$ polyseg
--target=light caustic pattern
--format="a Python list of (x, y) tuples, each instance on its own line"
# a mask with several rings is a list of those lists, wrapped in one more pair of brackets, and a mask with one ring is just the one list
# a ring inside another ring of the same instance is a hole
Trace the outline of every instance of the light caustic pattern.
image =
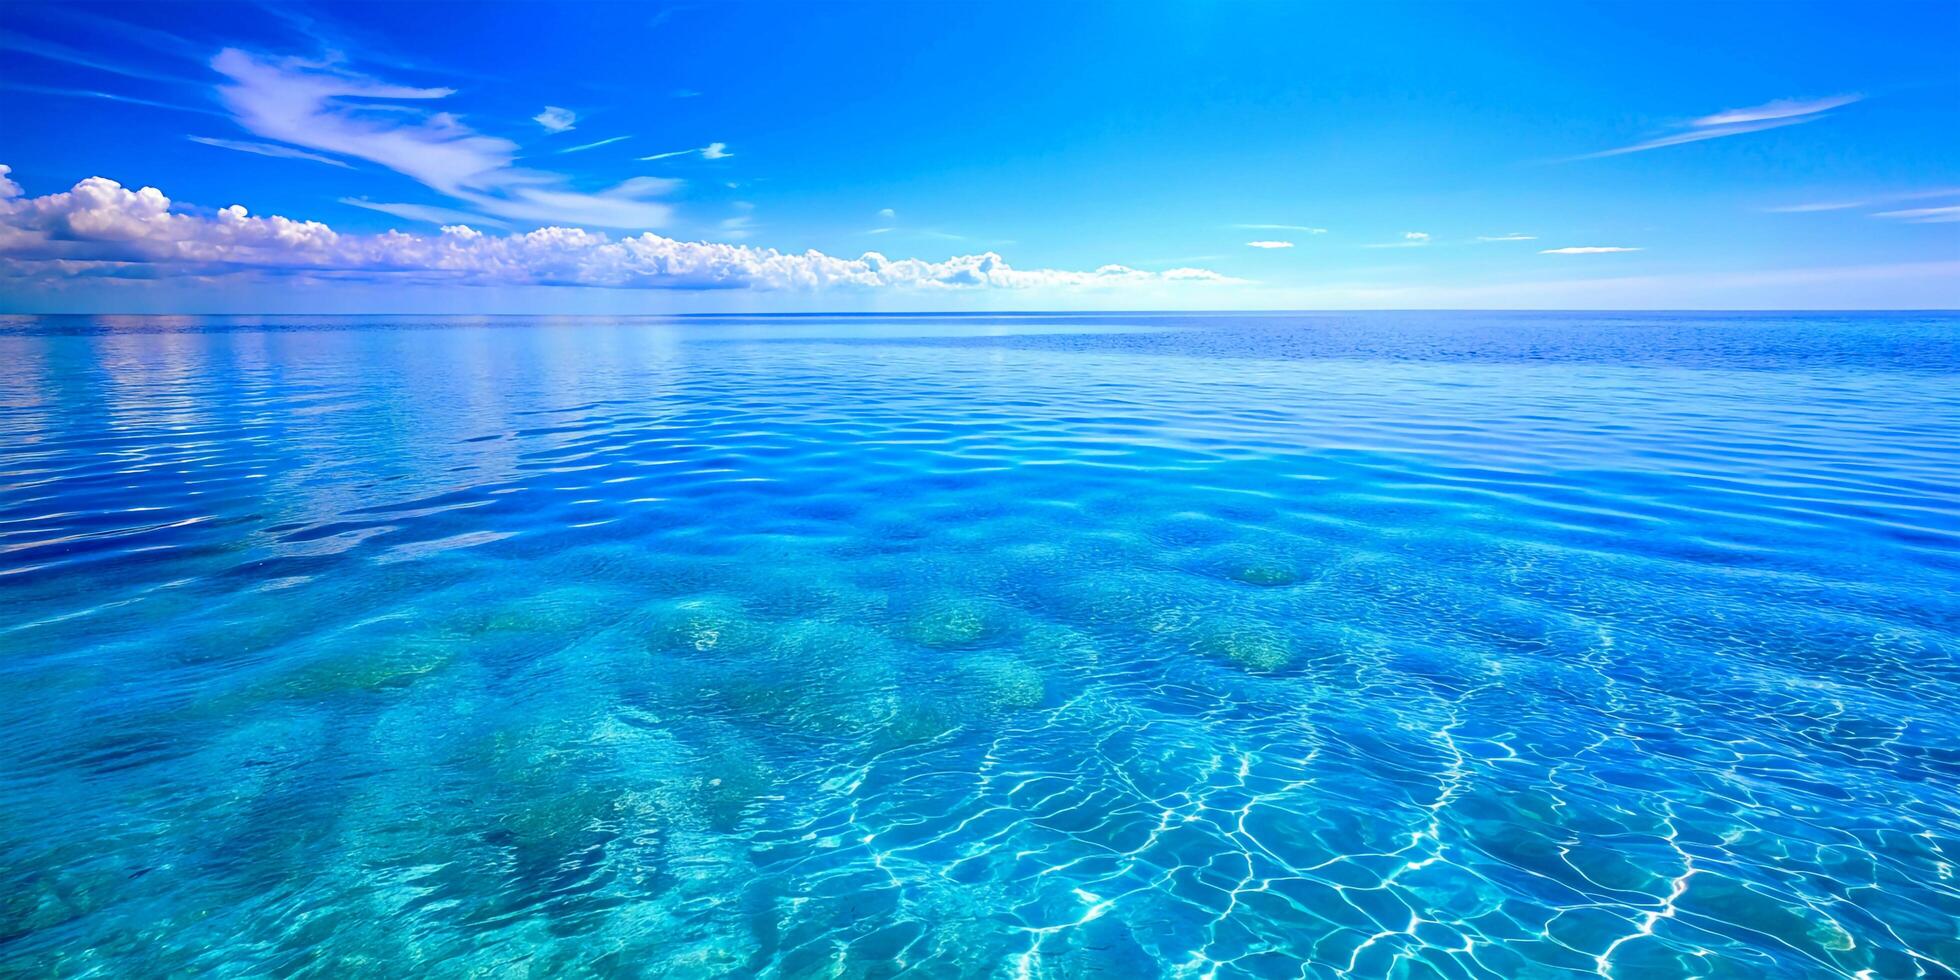
[(404, 321), (0, 320), (0, 975), (393, 976), (1940, 977), (1960, 967), (1960, 365), (1953, 317), (1385, 315), (723, 321)]

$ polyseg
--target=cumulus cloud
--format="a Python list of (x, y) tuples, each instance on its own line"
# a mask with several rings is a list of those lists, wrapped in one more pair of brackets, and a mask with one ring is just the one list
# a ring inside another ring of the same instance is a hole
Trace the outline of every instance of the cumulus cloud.
[(1540, 254), (1561, 255), (1617, 253), (1626, 252), (1633, 252), (1643, 250), (1637, 247), (1603, 246), (1573, 246), (1540, 250)]
[(228, 47), (212, 60), (212, 67), (229, 80), (219, 88), (219, 97), (242, 127), (263, 138), (324, 153), (366, 160), (402, 173), (482, 213), (519, 221), (625, 229), (661, 227), (671, 219), (671, 207), (652, 199), (673, 189), (675, 182), (639, 177), (598, 192), (573, 191), (563, 175), (515, 167), (516, 143), (475, 132), (452, 113), (425, 111), (416, 104), (446, 99), (454, 90), (393, 85), (326, 65), (294, 59), (270, 59)]
[(576, 114), (572, 111), (561, 107), (547, 106), (537, 115), (531, 118), (541, 126), (552, 133), (564, 132), (575, 128)]
[(1285, 249), (1295, 247), (1293, 242), (1281, 240), (1257, 240), (1245, 243), (1250, 247), (1265, 249)]
[(91, 277), (151, 278), (163, 274), (286, 274), (331, 279), (405, 280), (480, 285), (552, 285), (658, 289), (977, 288), (1015, 289), (1120, 287), (1148, 284), (1237, 282), (1209, 270), (1185, 267), (1155, 273), (1112, 264), (1090, 271), (1014, 268), (994, 251), (933, 261), (889, 258), (873, 251), (850, 260), (813, 251), (794, 253), (729, 243), (685, 242), (649, 233), (616, 238), (592, 230), (553, 226), (521, 234), (492, 235), (458, 223), (429, 236), (392, 231), (373, 235), (343, 234), (320, 222), (256, 216), (236, 204), (207, 217), (177, 210), (163, 193), (152, 186), (132, 191), (105, 177), (89, 177), (65, 192), (27, 198), (0, 165), (0, 275), (44, 279)]
[(1638, 143), (1585, 155), (1575, 159), (1590, 159), (1620, 155), (1810, 122), (1825, 118), (1831, 110), (1859, 101), (1862, 95), (1841, 95), (1815, 100), (1776, 100), (1758, 106), (1725, 110), (1691, 120), (1677, 131)]
[(351, 167), (344, 161), (289, 147), (266, 143), (215, 138), (192, 135), (186, 138), (193, 142), (209, 146), (270, 157), (304, 160), (345, 168)]

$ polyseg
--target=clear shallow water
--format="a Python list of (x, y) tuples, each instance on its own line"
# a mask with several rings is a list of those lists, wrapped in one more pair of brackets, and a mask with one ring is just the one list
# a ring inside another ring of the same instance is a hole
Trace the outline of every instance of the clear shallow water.
[(1960, 319), (1952, 315), (1377, 315), (708, 319), (701, 320), (0, 318), (0, 973), (8, 975), (599, 976), (1954, 976), (1960, 940)]

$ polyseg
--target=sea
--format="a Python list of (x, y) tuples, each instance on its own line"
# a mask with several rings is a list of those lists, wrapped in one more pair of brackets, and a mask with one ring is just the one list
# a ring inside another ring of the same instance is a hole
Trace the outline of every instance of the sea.
[(11, 977), (826, 977), (1553, 978), (1956, 977), (1960, 945), (1960, 313), (1371, 312), (659, 317), (0, 317), (0, 975)]

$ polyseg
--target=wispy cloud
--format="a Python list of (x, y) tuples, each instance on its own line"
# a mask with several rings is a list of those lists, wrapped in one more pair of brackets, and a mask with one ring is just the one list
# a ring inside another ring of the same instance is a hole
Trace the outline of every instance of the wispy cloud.
[(1231, 226), (1238, 229), (1247, 230), (1267, 230), (1294, 231), (1314, 235), (1327, 234), (1327, 228), (1292, 224), (1250, 223), (1242, 223)]
[(1540, 250), (1539, 254), (1560, 255), (1595, 254), (1633, 252), (1644, 250), (1638, 247), (1604, 246), (1570, 246)]
[(720, 222), (719, 227), (723, 237), (739, 240), (750, 236), (754, 229), (754, 204), (745, 200), (732, 203), (736, 213)]
[(575, 128), (576, 114), (572, 111), (558, 106), (547, 106), (532, 119), (545, 129), (553, 133), (565, 132)]
[(1769, 213), (1809, 213), (1848, 210), (1901, 202), (1943, 197), (1960, 197), (1960, 187), (1947, 187), (1935, 189), (1871, 195), (1855, 198), (1809, 202), (1764, 208)]
[(1874, 216), (1914, 223), (1944, 223), (1960, 221), (1960, 205), (1930, 207), (1879, 212)]
[[(1206, 269), (1185, 267), (1153, 272), (1112, 264), (1089, 271), (1014, 268), (995, 251), (935, 261), (890, 258), (872, 251), (852, 260), (811, 251), (787, 252), (723, 242), (684, 242), (649, 232), (618, 238), (577, 228), (551, 227), (522, 234), (494, 235), (454, 224), (431, 236), (396, 232), (368, 235), (338, 232), (322, 222), (254, 215), (236, 204), (207, 214), (184, 213), (155, 187), (132, 191), (107, 178), (89, 177), (66, 192), (28, 198), (0, 164), (0, 275), (46, 280), (101, 278), (152, 279), (167, 275), (225, 276), (271, 274), (299, 280), (441, 283), (463, 285), (536, 285), (650, 289), (913, 289), (920, 290), (1125, 288), (1148, 284), (1222, 284), (1239, 282)], [(413, 206), (351, 200), (348, 204), (407, 215)]]
[(78, 50), (56, 42), (0, 30), (0, 50), (11, 50), (51, 61), (55, 61), (140, 80), (182, 85), (197, 85), (193, 81), (155, 71), (143, 66), (105, 58), (90, 52)]
[(1496, 236), (1477, 236), (1476, 241), (1485, 243), (1498, 242), (1533, 241), (1537, 239), (1537, 236), (1514, 233)]
[(654, 161), (695, 154), (699, 154), (702, 158), (711, 160), (727, 158), (734, 155), (726, 151), (726, 144), (721, 142), (713, 142), (704, 147), (685, 149), (654, 154), (638, 158), (641, 162)]
[(1778, 100), (1752, 107), (1726, 110), (1691, 120), (1675, 132), (1630, 145), (1572, 158), (1578, 160), (1608, 157), (1812, 122), (1826, 117), (1830, 110), (1859, 101), (1863, 96), (1851, 94), (1812, 100)]
[(260, 137), (321, 152), (373, 162), (410, 177), (474, 209), (509, 220), (632, 229), (662, 227), (671, 219), (671, 207), (653, 199), (672, 190), (678, 182), (641, 176), (595, 192), (573, 190), (566, 175), (515, 167), (516, 143), (476, 132), (453, 113), (424, 110), (417, 105), (447, 99), (452, 89), (400, 86), (319, 63), (256, 55), (237, 49), (225, 49), (211, 63), (227, 80), (218, 95), (240, 126)]
[(189, 141), (209, 146), (270, 157), (311, 161), (334, 166), (351, 169), (351, 165), (344, 161), (289, 147), (259, 142), (224, 139), (191, 135), (186, 137)]
[(1433, 238), (1428, 232), (1412, 231), (1403, 233), (1401, 241), (1385, 243), (1364, 244), (1364, 248), (1383, 248), (1416, 247), (1429, 245)]
[(1293, 242), (1281, 240), (1257, 240), (1247, 242), (1246, 246), (1262, 249), (1286, 249), (1295, 247)]
[(631, 135), (622, 135), (558, 150), (558, 154), (569, 154), (597, 148), (623, 141), (631, 138)]
[(225, 118), (225, 114), (212, 107), (179, 104), (96, 90), (76, 89), (36, 85), (0, 80), (0, 89), (26, 92), (36, 94), (100, 100)]
[(506, 222), (486, 216), (444, 207), (409, 203), (374, 202), (363, 198), (342, 197), (338, 203), (388, 214), (410, 220), (443, 226), (448, 225), (484, 225), (502, 228), (509, 227)]

